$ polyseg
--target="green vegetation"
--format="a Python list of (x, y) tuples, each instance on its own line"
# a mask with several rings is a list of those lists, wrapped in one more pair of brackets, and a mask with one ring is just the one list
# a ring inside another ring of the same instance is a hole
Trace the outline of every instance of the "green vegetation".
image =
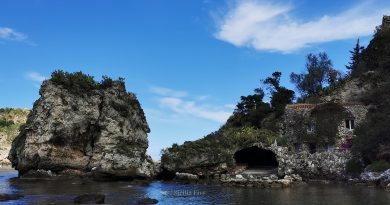
[[(328, 103), (319, 104), (307, 114), (309, 116), (304, 116), (297, 114), (291, 118), (295, 119), (294, 120), (294, 125), (292, 128), (295, 138), (288, 143), (308, 144), (307, 143), (313, 144), (320, 147), (324, 147), (329, 144), (335, 144), (335, 142), (338, 137), (338, 127), (340, 122), (347, 118), (351, 117), (351, 114), (339, 103), (330, 102)], [(311, 129), (312, 131), (307, 131)]]
[(382, 158), (381, 155), (382, 150), (379, 149), (379, 145), (387, 147), (390, 146), (390, 127), (388, 126), (390, 122), (390, 80), (384, 84), (368, 94), (364, 101), (368, 104), (375, 105), (369, 111), (367, 115), (366, 120), (363, 124), (361, 124), (355, 129), (355, 133), (357, 136), (354, 140), (353, 151), (357, 154), (361, 154), (367, 164), (375, 160)]
[(366, 168), (368, 171), (377, 172), (382, 172), (388, 170), (386, 169), (390, 169), (390, 163), (384, 160), (378, 160), (380, 161), (375, 161), (366, 167)]
[(364, 95), (362, 100), (366, 105), (370, 105), (370, 109), (367, 115), (365, 122), (359, 125), (355, 130), (356, 137), (354, 141), (352, 149), (355, 154), (362, 157), (365, 163), (368, 164), (380, 160), (390, 160), (390, 158), (387, 153), (390, 146), (390, 127), (388, 126), (390, 122), (390, 77), (390, 29), (388, 28), (384, 29), (379, 27), (373, 39), (367, 47), (362, 53), (362, 57), (357, 66), (357, 70), (352, 70), (352, 76), (359, 76), (362, 83), (368, 83), (372, 85), (372, 89)]
[(331, 102), (329, 103), (321, 104), (316, 106), (311, 112), (311, 116), (313, 117), (314, 121), (315, 128), (314, 137), (312, 143), (316, 143), (318, 145), (335, 144), (335, 140), (337, 136), (338, 132), (338, 126), (341, 121), (352, 116), (347, 111), (341, 104)]
[(349, 65), (348, 65), (345, 67), (351, 71), (351, 72), (357, 69), (358, 66), (361, 60), (362, 56), (362, 52), (364, 51), (364, 47), (362, 46), (360, 46), (360, 42), (358, 38), (355, 48), (351, 51), (350, 50), (351, 55), (352, 55), (350, 59)]
[(11, 143), (15, 137), (19, 134), (21, 127), (23, 127), (25, 123), (26, 118), (29, 112), (28, 110), (24, 109), (5, 108), (1, 108), (0, 111), (0, 134), (6, 136), (5, 141), (6, 144), (11, 144)]
[(255, 94), (246, 96), (241, 96), (241, 101), (237, 104), (236, 109), (233, 114), (228, 120), (226, 126), (229, 127), (236, 127), (251, 126), (255, 127), (260, 128), (262, 120), (269, 114), (271, 113), (271, 109), (269, 103), (262, 102), (265, 95), (263, 89), (259, 88), (255, 90)]
[(296, 84), (297, 89), (300, 93), (303, 99), (307, 97), (320, 95), (322, 91), (327, 85), (331, 85), (335, 83), (339, 80), (341, 73), (334, 69), (331, 61), (328, 56), (325, 52), (322, 52), (317, 55), (311, 53), (307, 55), (306, 68), (306, 73), (297, 74), (295, 73), (291, 73), (290, 78), (293, 83)]
[(271, 131), (252, 127), (243, 127), (239, 128), (223, 128), (216, 132), (210, 134), (201, 139), (191, 142), (186, 142), (182, 145), (173, 144), (171, 148), (164, 150), (161, 160), (163, 164), (174, 164), (178, 166), (195, 157), (194, 156), (206, 158), (209, 162), (219, 163), (224, 162), (231, 164), (233, 163), (233, 154), (229, 152), (229, 148), (237, 148), (249, 146), (252, 144), (261, 142), (265, 145), (271, 145), (278, 137), (278, 135)]
[[(271, 77), (265, 78), (267, 79), (261, 81), (264, 87), (266, 87), (270, 92), (271, 103), (262, 102), (265, 95), (264, 89), (260, 87), (255, 89), (253, 95), (241, 96), (241, 101), (237, 104), (236, 109), (233, 114), (228, 120), (224, 127), (255, 127), (261, 129), (269, 129), (273, 131), (277, 132), (279, 128), (274, 126), (274, 125), (278, 123), (280, 119), (284, 112), (285, 106), (293, 101), (294, 97), (294, 91), (288, 89), (280, 85), (280, 80), (282, 73), (278, 72), (274, 72)], [(272, 125), (275, 127), (270, 126)]]
[(94, 81), (94, 77), (87, 74), (82, 73), (81, 71), (72, 73), (61, 71), (63, 70), (55, 70), (51, 75), (50, 81), (57, 85), (61, 85), (62, 86), (71, 92), (78, 95), (89, 94), (93, 91), (97, 89), (103, 89), (111, 87), (116, 83), (121, 83), (124, 87), (124, 78), (120, 78), (117, 80), (113, 80), (107, 76), (103, 76), (101, 82)]
[(215, 163), (226, 162), (230, 164), (234, 164), (233, 153), (229, 153), (231, 149), (249, 146), (255, 143), (262, 143), (266, 146), (270, 145), (276, 141), (283, 143), (279, 134), (275, 134), (280, 130), (277, 125), (280, 121), (286, 105), (292, 102), (294, 96), (294, 92), (280, 85), (281, 72), (274, 72), (271, 77), (261, 81), (263, 86), (270, 92), (271, 103), (262, 102), (265, 95), (264, 89), (260, 87), (255, 89), (253, 95), (241, 96), (241, 101), (237, 104), (237, 108), (224, 126), (217, 131), (208, 135), (201, 139), (191, 142), (186, 142), (182, 145), (173, 144), (172, 147), (163, 151), (162, 159), (162, 163), (179, 165), (184, 163), (195, 156), (201, 157), (205, 159), (210, 163)]
[(295, 92), (284, 87), (280, 85), (280, 80), (282, 73), (280, 72), (274, 72), (271, 77), (266, 78), (263, 82), (267, 87), (271, 94), (271, 105), (272, 111), (276, 113), (276, 117), (281, 117), (284, 113), (284, 112), (286, 105), (292, 103), (294, 96)]
[[(331, 61), (326, 53), (312, 54), (307, 55), (306, 64), (306, 72), (298, 74), (292, 73), (289, 78), (296, 85), (296, 89), (301, 93), (297, 101), (307, 103), (320, 103), (323, 95), (331, 95), (336, 91), (342, 88), (350, 81), (356, 81), (361, 85), (369, 84), (370, 89), (360, 100), (370, 108), (365, 121), (355, 128), (352, 150), (356, 158), (347, 163), (347, 171), (352, 174), (359, 174), (363, 169), (363, 165), (371, 164), (368, 168), (374, 170), (383, 170), (389, 168), (390, 154), (390, 95), (390, 28), (378, 27), (373, 39), (365, 50), (358, 40), (351, 53), (350, 63), (346, 67), (350, 71), (348, 75), (343, 76), (340, 72), (334, 69)], [(339, 122), (351, 116), (341, 104), (335, 103), (323, 103), (312, 110), (308, 118), (298, 116), (294, 119), (297, 125), (294, 129), (295, 142), (290, 141), (277, 135), (281, 129), (279, 125), (282, 121), (282, 117), (286, 104), (292, 103), (294, 98), (294, 92), (279, 85), (281, 72), (274, 72), (272, 76), (262, 81), (262, 87), (256, 88), (253, 95), (242, 96), (233, 114), (221, 129), (199, 140), (192, 142), (186, 142), (182, 145), (175, 144), (164, 152), (162, 159), (163, 163), (169, 161), (177, 164), (184, 161), (189, 157), (196, 156), (200, 157), (207, 156), (208, 162), (227, 161), (231, 160), (232, 153), (226, 153), (227, 147), (238, 146), (257, 141), (269, 143), (267, 139), (274, 140), (283, 145), (290, 143), (312, 143), (318, 145), (333, 144), (337, 136)], [(265, 95), (264, 86), (270, 93), (270, 102), (263, 102)], [(308, 132), (308, 126), (314, 125), (314, 132)], [(251, 131), (237, 134), (247, 129)]]
[[(126, 92), (124, 78), (120, 77), (116, 80), (114, 80), (107, 76), (102, 76), (102, 80), (99, 82), (95, 81), (93, 76), (88, 75), (81, 72), (77, 72), (71, 73), (60, 70), (57, 70), (52, 73), (50, 81), (55, 84), (62, 86), (66, 89), (71, 93), (75, 95), (82, 96), (88, 95), (96, 93), (97, 90), (110, 88), (117, 85), (120, 92)], [(112, 101), (110, 102), (112, 107), (119, 112), (119, 114), (125, 117), (129, 116), (131, 111), (129, 108), (129, 105), (135, 108), (135, 110), (139, 110), (140, 114), (144, 115), (143, 111), (140, 104), (135, 95), (131, 93), (127, 93), (126, 95), (119, 95), (118, 97), (126, 103)], [(74, 111), (78, 109), (77, 107), (73, 107)], [(63, 103), (66, 103), (65, 99)]]
[(13, 125), (15, 123), (13, 121), (9, 121), (4, 119), (0, 119), (0, 129), (6, 127)]
[(346, 172), (350, 175), (354, 177), (358, 177), (364, 170), (364, 166), (363, 166), (362, 162), (354, 158), (354, 159), (349, 160), (346, 165)]

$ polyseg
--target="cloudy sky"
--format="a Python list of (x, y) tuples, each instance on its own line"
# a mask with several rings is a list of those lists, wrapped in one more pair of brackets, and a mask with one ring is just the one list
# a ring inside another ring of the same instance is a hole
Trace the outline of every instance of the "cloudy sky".
[(359, 37), (364, 44), (368, 43), (376, 26), (380, 24), (383, 14), (390, 14), (390, 1), (382, 0), (267, 0), (194, 0), (190, 1), (176, 0), (96, 0), (92, 1), (66, 0), (0, 0), (0, 107), (16, 107), (31, 108), (33, 103), (39, 96), (38, 92), (41, 82), (48, 77), (53, 70), (80, 71), (96, 76), (97, 81), (103, 75), (125, 78), (127, 89), (136, 93), (144, 109), (152, 131), (149, 136), (150, 147), (148, 151), (154, 159), (158, 159), (161, 149), (176, 143), (197, 139), (219, 128), (231, 114), (240, 96), (250, 94), (254, 88), (260, 85), (260, 81), (276, 70), (283, 72), (282, 84), (293, 89), (288, 79), (289, 73), (303, 71), (305, 62), (304, 58), (308, 53), (326, 51), (333, 61), (335, 68), (345, 71), (344, 66), (348, 62), (349, 52)]

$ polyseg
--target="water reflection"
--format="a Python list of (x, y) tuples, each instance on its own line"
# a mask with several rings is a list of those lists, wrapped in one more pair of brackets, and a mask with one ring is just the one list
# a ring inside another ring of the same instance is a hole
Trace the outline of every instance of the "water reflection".
[(11, 178), (16, 177), (17, 173), (13, 171), (0, 171), (0, 193), (23, 193), (25, 197), (16, 201), (10, 201), (3, 204), (73, 204), (73, 198), (79, 194), (94, 193), (101, 193), (106, 195), (106, 204), (136, 204), (139, 199), (146, 197), (158, 199), (160, 204), (240, 204), (299, 205), (303, 204), (318, 205), (332, 205), (336, 204), (351, 205), (363, 204), (374, 205), (379, 205), (390, 204), (390, 193), (378, 189), (361, 186), (331, 185), (309, 185), (285, 189), (238, 188), (215, 185), (189, 184), (182, 184), (162, 182), (157, 181), (147, 185), (130, 182), (97, 182), (89, 180), (64, 180), (60, 181), (50, 180), (16, 180)]

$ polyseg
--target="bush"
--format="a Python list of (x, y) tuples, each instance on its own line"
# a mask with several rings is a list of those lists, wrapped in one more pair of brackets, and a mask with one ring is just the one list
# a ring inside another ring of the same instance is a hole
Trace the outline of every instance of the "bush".
[(9, 121), (4, 119), (0, 119), (0, 129), (6, 127), (13, 125), (15, 123), (13, 121)]
[(364, 168), (364, 167), (361, 161), (356, 159), (350, 159), (346, 164), (346, 172), (351, 175), (355, 177), (357, 177), (363, 172)]
[(82, 73), (81, 71), (72, 73), (61, 71), (63, 70), (56, 70), (52, 73), (50, 81), (57, 85), (61, 85), (62, 86), (71, 92), (79, 95), (88, 94), (92, 91), (96, 89), (105, 89), (111, 87), (116, 83), (120, 83), (124, 88), (124, 78), (120, 77), (118, 80), (114, 80), (107, 76), (102, 76), (101, 82), (94, 81), (94, 77), (87, 74)]
[(0, 134), (3, 135), (5, 140), (4, 143), (9, 144), (11, 144), (15, 137), (17, 136), (24, 125), (24, 120), (27, 116), (29, 112), (30, 111), (26, 109), (6, 108), (1, 108), (0, 111)]
[(50, 81), (57, 85), (62, 85), (63, 87), (76, 94), (80, 94), (87, 93), (87, 94), (91, 91), (97, 88), (98, 84), (94, 79), (94, 77), (83, 73), (81, 71), (72, 73), (65, 72), (61, 70), (57, 70), (52, 73)]
[(380, 161), (375, 161), (366, 167), (366, 170), (374, 172), (382, 172), (387, 170), (390, 169), (390, 163), (384, 160), (378, 160)]
[(114, 82), (110, 77), (106, 76), (102, 76), (102, 80), (100, 84), (101, 87), (103, 88), (107, 88), (113, 86)]

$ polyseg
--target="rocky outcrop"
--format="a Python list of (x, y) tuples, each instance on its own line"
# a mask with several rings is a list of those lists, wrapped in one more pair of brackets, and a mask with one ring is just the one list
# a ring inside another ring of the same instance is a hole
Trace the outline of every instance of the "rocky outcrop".
[(197, 175), (186, 173), (181, 173), (177, 172), (175, 175), (175, 178), (178, 180), (183, 180), (187, 181), (198, 180), (199, 177)]
[(147, 135), (149, 128), (142, 109), (135, 95), (126, 91), (123, 80), (110, 81), (104, 85), (76, 92), (68, 86), (56, 82), (52, 80), (45, 80), (40, 90), (40, 98), (35, 102), (24, 129), (21, 133), (13, 142), (9, 157), (13, 167), (18, 170), (21, 176), (39, 170), (49, 170), (56, 175), (91, 175), (97, 177), (151, 177), (155, 175), (155, 168), (151, 159), (146, 153), (148, 145)]
[(27, 119), (27, 114), (28, 116), (29, 110), (27, 109), (11, 108), (1, 108), (0, 111), (0, 167), (8, 166), (12, 166), (9, 160), (7, 159), (9, 152), (11, 148), (11, 144), (13, 140), (16, 136), (18, 136), (20, 128), (23, 126)]
[(302, 179), (299, 175), (294, 174), (290, 176), (286, 174), (283, 178), (279, 178), (275, 175), (267, 176), (263, 176), (249, 175), (239, 174), (237, 175), (224, 175), (220, 180), (223, 184), (235, 186), (257, 187), (266, 188), (285, 188), (289, 187), (303, 184)]
[(329, 95), (324, 96), (320, 98), (321, 103), (322, 102), (336, 102), (340, 103), (355, 102), (360, 102), (363, 95), (370, 91), (371, 90), (373, 85), (364, 79), (369, 79), (372, 74), (372, 72), (366, 72), (361, 78), (357, 78), (349, 80), (342, 86), (339, 88), (335, 90)]
[(390, 169), (387, 170), (383, 172), (372, 172), (368, 171), (364, 172), (360, 175), (360, 180), (365, 183), (369, 184), (373, 184), (383, 188), (388, 191), (390, 191)]

